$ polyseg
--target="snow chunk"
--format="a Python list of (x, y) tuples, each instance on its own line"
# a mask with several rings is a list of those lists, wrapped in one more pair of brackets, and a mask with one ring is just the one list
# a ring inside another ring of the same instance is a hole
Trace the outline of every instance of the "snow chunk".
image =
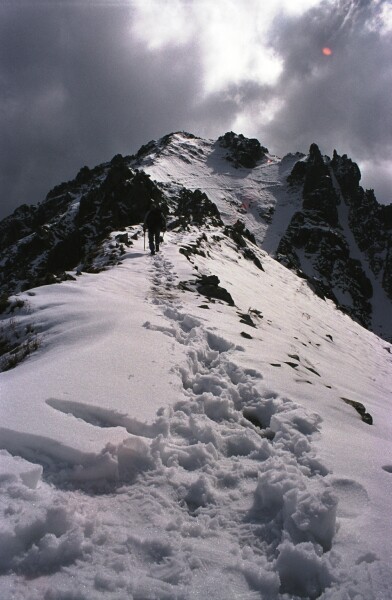
[[(6, 523), (2, 524), (0, 530), (0, 560), (1, 570), (13, 569), (17, 572), (27, 575), (34, 574), (43, 574), (57, 571), (63, 566), (72, 563), (83, 554), (86, 548), (85, 535), (83, 529), (75, 520), (75, 515), (74, 511), (58, 503), (54, 506), (37, 507), (35, 502), (31, 502), (30, 505), (25, 504), (25, 510), (21, 511), (16, 504)], [(9, 491), (14, 496), (14, 490)]]
[(14, 481), (21, 481), (26, 486), (31, 489), (35, 489), (41, 479), (43, 468), (39, 465), (33, 464), (22, 458), (17, 456), (13, 456), (5, 450), (0, 450), (0, 485), (5, 481), (9, 482)]
[(293, 462), (282, 463), (276, 456), (269, 459), (262, 465), (255, 494), (255, 508), (268, 511), (272, 518), (283, 522), (283, 530), (293, 542), (298, 544), (309, 540), (316, 546), (321, 546), (324, 551), (329, 550), (336, 530), (336, 521), (337, 499), (323, 479), (316, 476), (313, 481), (306, 479), (298, 466)]
[(148, 442), (139, 437), (133, 436), (124, 441), (118, 448), (117, 454), (118, 460), (119, 477), (123, 480), (132, 481), (138, 473), (151, 469), (154, 465), (154, 461), (150, 451), (150, 448)]
[(281, 582), (281, 591), (297, 597), (298, 596), (313, 599), (318, 598), (325, 589), (333, 583), (333, 577), (331, 572), (331, 568), (326, 558), (317, 554), (314, 546), (310, 543), (302, 543), (295, 546), (290, 542), (286, 540), (280, 545), (279, 550), (280, 554), (276, 562), (276, 566), (280, 576)]

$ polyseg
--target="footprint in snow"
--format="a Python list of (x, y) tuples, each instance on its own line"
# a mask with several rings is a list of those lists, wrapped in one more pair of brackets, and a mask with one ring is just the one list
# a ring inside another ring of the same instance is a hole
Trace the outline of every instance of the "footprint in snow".
[(369, 497), (365, 488), (360, 484), (352, 479), (344, 478), (334, 478), (329, 481), (335, 494), (338, 498), (339, 502), (338, 503), (337, 516), (341, 518), (353, 519), (360, 515), (365, 509), (369, 501)]

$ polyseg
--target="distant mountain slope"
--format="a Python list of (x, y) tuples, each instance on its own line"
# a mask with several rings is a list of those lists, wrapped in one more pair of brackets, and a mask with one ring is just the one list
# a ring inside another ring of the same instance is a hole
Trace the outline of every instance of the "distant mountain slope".
[(372, 190), (366, 192), (359, 186), (360, 174), (358, 166), (345, 156), (322, 157), (316, 144), (312, 144), (308, 156), (299, 153), (289, 154), (282, 159), (272, 155), (256, 140), (229, 132), (215, 141), (202, 139), (188, 133), (177, 132), (142, 146), (135, 156), (116, 155), (111, 161), (91, 169), (83, 167), (74, 180), (56, 186), (38, 206), (21, 206), (9, 217), (0, 222), (0, 240), (1, 288), (6, 295), (34, 286), (63, 280), (73, 276), (70, 271), (95, 271), (117, 263), (131, 241), (124, 228), (142, 221), (151, 199), (160, 200), (174, 225), (184, 227), (189, 222), (200, 223), (207, 219), (232, 227), (239, 221), (242, 228), (249, 231), (258, 245), (309, 283), (318, 296), (331, 298), (339, 307), (362, 325), (388, 340), (392, 338), (391, 308), (392, 303), (392, 207), (378, 205)]

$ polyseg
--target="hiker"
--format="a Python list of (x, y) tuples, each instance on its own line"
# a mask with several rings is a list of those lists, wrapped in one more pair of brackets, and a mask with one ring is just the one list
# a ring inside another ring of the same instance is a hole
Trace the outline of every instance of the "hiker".
[(149, 247), (152, 255), (159, 251), (160, 237), (161, 231), (166, 231), (166, 220), (162, 211), (159, 205), (153, 204), (151, 209), (147, 213), (145, 217), (143, 228), (144, 233), (148, 229), (148, 235)]

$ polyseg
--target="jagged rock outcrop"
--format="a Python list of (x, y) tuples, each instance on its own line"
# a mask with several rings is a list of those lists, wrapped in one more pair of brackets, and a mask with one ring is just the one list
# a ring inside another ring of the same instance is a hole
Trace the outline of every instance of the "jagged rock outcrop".
[(261, 262), (252, 249), (248, 246), (247, 240), (256, 246), (256, 240), (254, 235), (246, 228), (244, 224), (241, 220), (237, 220), (232, 226), (226, 226), (224, 229), (224, 233), (234, 241), (237, 245), (239, 252), (247, 259), (253, 261), (257, 268), (261, 270), (264, 270)]
[(200, 226), (204, 224), (209, 224), (222, 227), (223, 223), (218, 208), (208, 197), (208, 196), (199, 189), (192, 191), (182, 187), (176, 204), (174, 213), (178, 220), (178, 222), (183, 228), (190, 224)]
[(318, 147), (315, 143), (310, 146), (303, 186), (303, 209), (319, 223), (327, 226), (336, 227), (338, 223), (338, 216), (337, 207), (339, 200), (332, 184), (331, 178), (328, 167), (325, 163)]
[[(166, 193), (164, 187), (153, 182), (146, 172), (130, 167), (136, 162), (133, 157), (124, 157), (118, 153), (110, 162), (91, 169), (85, 166), (79, 172), (74, 180), (62, 183), (51, 190), (44, 201), (37, 206), (21, 206), (9, 217), (0, 222), (1, 255), (2, 265), (0, 283), (3, 294), (8, 295), (32, 287), (60, 281), (72, 277), (66, 272), (73, 270), (95, 272), (119, 261), (124, 251), (124, 246), (133, 244), (127, 235), (116, 234), (112, 240), (111, 233), (142, 223), (152, 201), (160, 202), (165, 213), (169, 212), (169, 203), (175, 220), (174, 225), (185, 227), (189, 225), (223, 226), (220, 214), (215, 204), (201, 191), (175, 187), (175, 192)], [(161, 148), (170, 142), (171, 136), (167, 136), (153, 147)]]
[(226, 159), (233, 162), (236, 166), (240, 166), (248, 168), (254, 168), (257, 164), (257, 162), (263, 159), (268, 152), (267, 148), (262, 146), (256, 138), (249, 139), (240, 134), (236, 134), (232, 132), (228, 132), (217, 139), (221, 147), (229, 149), (226, 155)]
[(339, 156), (334, 149), (333, 157), (330, 164), (339, 183), (341, 190), (345, 197), (348, 197), (357, 192), (361, 176), (360, 170), (357, 164), (347, 157), (347, 155)]
[[(371, 305), (369, 301), (372, 295), (372, 286), (359, 261), (350, 256), (350, 248), (340, 223), (338, 210), (340, 199), (334, 187), (329, 167), (329, 158), (323, 158), (316, 144), (312, 144), (306, 161), (297, 162), (288, 179), (289, 183), (294, 186), (302, 186), (302, 209), (294, 215), (278, 247), (277, 254), (278, 260), (307, 279), (316, 293), (322, 297), (327, 297), (335, 301), (337, 305), (364, 326), (369, 328), (371, 321)], [(356, 170), (351, 164), (350, 171), (354, 177), (359, 176)], [(347, 190), (350, 186), (350, 181), (345, 177)]]
[(377, 201), (372, 190), (364, 190), (359, 184), (361, 176), (359, 168), (347, 155), (339, 156), (335, 150), (330, 166), (338, 182), (346, 203), (349, 208), (349, 224), (359, 248), (365, 255), (369, 261), (369, 265), (375, 276), (379, 278), (385, 291), (392, 301), (392, 206), (382, 206)]
[[(1, 250), (4, 257), (0, 280), (3, 293), (10, 294), (31, 287), (62, 280), (68, 277), (65, 272), (78, 267), (84, 271), (95, 270), (94, 259), (102, 250), (101, 243), (111, 232), (142, 222), (152, 200), (163, 200), (162, 192), (146, 173), (129, 169), (127, 158), (117, 155), (111, 161), (92, 170), (84, 166), (75, 179), (57, 186), (47, 194), (46, 200), (36, 207), (21, 207), (0, 223)], [(119, 252), (112, 252), (101, 262), (110, 264), (117, 261), (121, 248), (118, 242)]]

